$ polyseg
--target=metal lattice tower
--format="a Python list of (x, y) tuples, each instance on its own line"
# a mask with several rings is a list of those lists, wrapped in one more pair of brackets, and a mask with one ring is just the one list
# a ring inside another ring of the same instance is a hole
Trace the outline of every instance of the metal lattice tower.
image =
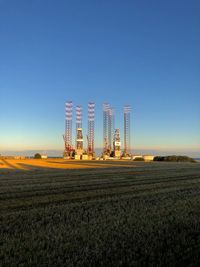
[(94, 155), (94, 135), (95, 119), (95, 103), (91, 102), (89, 103), (88, 104), (88, 137), (87, 135), (88, 141), (88, 154), (90, 155)]
[(113, 145), (114, 129), (114, 110), (111, 106), (108, 110), (108, 149), (110, 154), (113, 149)]
[(81, 106), (77, 106), (76, 109), (76, 151), (77, 155), (81, 155), (83, 152), (83, 141), (82, 124), (82, 108)]
[(103, 106), (103, 152), (104, 154), (107, 153), (108, 147), (108, 111), (110, 107), (111, 106), (107, 103), (104, 103)]
[(103, 153), (106, 154), (110, 155), (111, 152), (113, 147), (113, 143), (114, 127), (114, 110), (108, 103), (104, 103), (103, 106)]
[(65, 145), (65, 150), (64, 152), (65, 156), (70, 156), (72, 148), (72, 117), (73, 105), (72, 101), (67, 101), (65, 105), (65, 135), (63, 137)]
[(82, 107), (80, 106), (76, 106), (76, 129), (81, 128), (82, 128)]
[(131, 146), (130, 142), (131, 128), (130, 122), (131, 108), (129, 105), (125, 105), (127, 106), (124, 106), (124, 154), (125, 156), (130, 154), (131, 153), (131, 149), (130, 145)]

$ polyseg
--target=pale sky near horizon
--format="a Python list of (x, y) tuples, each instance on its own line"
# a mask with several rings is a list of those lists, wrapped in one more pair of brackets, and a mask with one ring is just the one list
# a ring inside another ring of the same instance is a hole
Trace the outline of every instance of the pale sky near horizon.
[(200, 1), (191, 0), (165, 1), (145, 1), (137, 0), (129, 1), (107, 0), (99, 1), (89, 0), (82, 1), (46, 0), (42, 1), (9, 0), (0, 2), (0, 152), (19, 150), (63, 150), (62, 134), (64, 133), (65, 101), (72, 100), (75, 105), (82, 104), (84, 113), (84, 135), (87, 135), (87, 103), (93, 100), (96, 104), (96, 129), (95, 144), (98, 149), (102, 146), (102, 102), (108, 102), (116, 109), (116, 127), (120, 129), (123, 140), (123, 104), (130, 104), (132, 108), (132, 147), (139, 150), (154, 151), (184, 152), (193, 155), (200, 156), (200, 18)]

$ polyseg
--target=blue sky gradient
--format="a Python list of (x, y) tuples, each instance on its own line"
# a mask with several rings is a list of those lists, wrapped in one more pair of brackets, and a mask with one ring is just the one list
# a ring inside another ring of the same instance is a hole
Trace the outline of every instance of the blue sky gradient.
[(87, 0), (83, 1), (21, 0), (0, 0), (0, 151), (27, 150), (59, 150), (63, 149), (62, 135), (64, 131), (64, 104), (66, 100), (73, 100), (74, 105), (82, 104), (84, 111), (84, 127), (86, 136), (87, 124), (87, 101), (96, 101), (96, 137), (95, 144), (98, 148), (102, 146), (102, 105), (105, 101), (110, 103), (116, 110), (116, 127), (120, 127), (123, 139), (123, 117), (122, 110), (124, 104), (129, 104), (133, 107), (132, 126), (132, 144), (135, 149), (145, 151), (151, 150), (182, 153), (198, 156), (200, 149), (200, 9), (200, 1), (191, 0), (163, 1), (158, 0), (150, 1), (133, 0), (129, 1), (108, 0), (101, 1)]

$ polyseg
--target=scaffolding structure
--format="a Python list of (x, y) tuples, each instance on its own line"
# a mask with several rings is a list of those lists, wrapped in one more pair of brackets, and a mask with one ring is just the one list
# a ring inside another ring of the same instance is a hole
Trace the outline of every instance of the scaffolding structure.
[(131, 134), (131, 126), (130, 122), (131, 112), (131, 107), (129, 105), (125, 105), (127, 106), (124, 106), (124, 156), (129, 156), (131, 153), (131, 142), (130, 138)]
[(114, 126), (114, 110), (108, 103), (104, 103), (103, 106), (103, 154), (111, 156), (110, 155), (113, 149), (113, 144)]
[(114, 121), (115, 123), (114, 116), (114, 110), (111, 106), (108, 111), (108, 150), (110, 154), (111, 154), (114, 148), (113, 145), (114, 128)]
[(87, 148), (88, 155), (93, 156), (94, 156), (95, 153), (94, 148), (94, 136), (95, 120), (95, 103), (93, 102), (89, 102), (88, 105), (88, 133), (87, 137), (88, 141), (88, 150)]
[(103, 154), (107, 154), (108, 148), (108, 113), (110, 106), (108, 103), (104, 103), (103, 106)]
[(80, 106), (76, 106), (76, 155), (82, 155), (83, 153), (83, 139), (82, 122), (82, 107)]
[(63, 136), (65, 146), (64, 153), (64, 157), (70, 157), (73, 150), (72, 143), (72, 119), (73, 105), (72, 101), (67, 101), (65, 105), (65, 134)]

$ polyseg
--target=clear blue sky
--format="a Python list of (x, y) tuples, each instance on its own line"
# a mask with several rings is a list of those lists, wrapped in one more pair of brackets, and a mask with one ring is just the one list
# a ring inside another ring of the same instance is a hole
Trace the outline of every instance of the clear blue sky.
[(73, 100), (74, 104), (81, 104), (85, 110), (84, 125), (86, 126), (86, 113), (87, 101), (96, 101), (96, 147), (102, 147), (102, 105), (104, 101), (109, 102), (116, 110), (116, 127), (120, 127), (122, 132), (122, 109), (124, 104), (130, 104), (133, 109), (133, 147), (137, 149), (149, 149), (171, 151), (183, 151), (189, 154), (200, 152), (200, 0), (170, 0), (166, 1), (154, 0), (133, 0), (129, 1), (107, 0), (84, 0), (77, 1), (57, 0), (0, 0), (0, 151), (30, 149), (63, 149), (62, 135), (64, 131), (64, 104), (66, 100)]

